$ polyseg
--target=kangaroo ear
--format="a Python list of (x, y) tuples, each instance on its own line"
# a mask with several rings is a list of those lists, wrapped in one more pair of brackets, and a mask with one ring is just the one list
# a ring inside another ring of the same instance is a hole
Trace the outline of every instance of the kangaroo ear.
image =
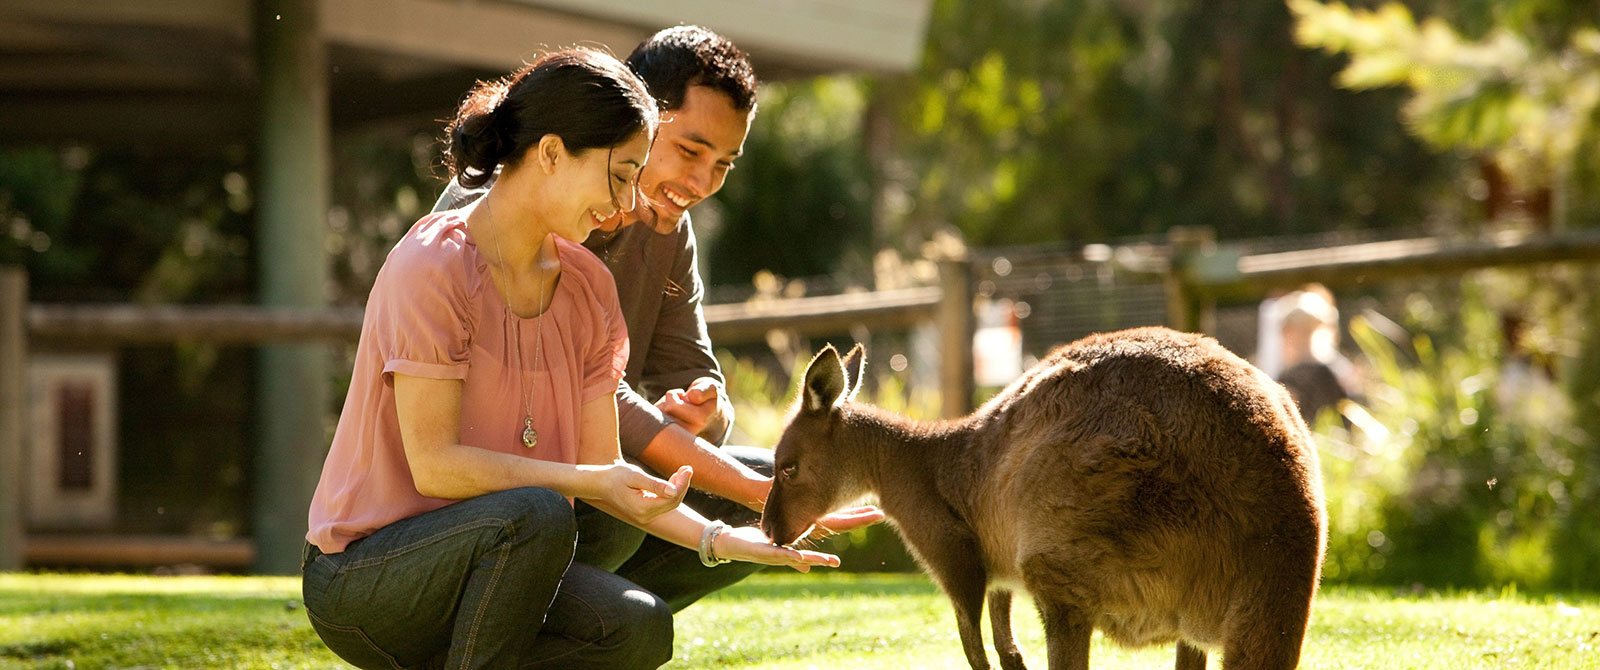
[(862, 386), (865, 363), (865, 353), (864, 348), (860, 343), (856, 343), (853, 347), (845, 356), (842, 363), (844, 369), (847, 387), (844, 400), (854, 400)]
[(805, 373), (801, 392), (803, 397), (805, 410), (815, 412), (830, 407), (836, 403), (846, 390), (844, 371), (837, 352), (831, 345), (827, 345), (810, 362)]

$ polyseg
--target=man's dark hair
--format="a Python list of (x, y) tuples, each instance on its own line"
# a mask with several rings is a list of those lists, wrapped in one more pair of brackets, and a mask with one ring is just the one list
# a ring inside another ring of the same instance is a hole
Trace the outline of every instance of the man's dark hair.
[(626, 60), (626, 64), (645, 81), (651, 93), (667, 111), (682, 106), (688, 86), (705, 86), (726, 94), (739, 111), (751, 111), (756, 105), (757, 79), (746, 54), (725, 37), (699, 26), (678, 26), (662, 30), (637, 46)]

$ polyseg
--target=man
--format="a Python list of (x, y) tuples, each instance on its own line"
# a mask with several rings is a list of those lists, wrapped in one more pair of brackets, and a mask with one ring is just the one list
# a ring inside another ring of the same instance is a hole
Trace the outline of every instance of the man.
[[(585, 243), (614, 273), (632, 350), (623, 382), (617, 394), (622, 453), (658, 473), (671, 473), (684, 464), (694, 469), (688, 504), (707, 517), (740, 526), (754, 524), (771, 486), (771, 451), (744, 447), (720, 447), (734, 419), (718, 363), (712, 351), (702, 312), (703, 284), (698, 273), (695, 240), (687, 210), (719, 190), (741, 152), (756, 106), (756, 78), (745, 54), (722, 36), (694, 25), (664, 29), (637, 46), (625, 62), (644, 80), (663, 108), (662, 121), (638, 185), (649, 204), (607, 220)], [(578, 560), (611, 570), (656, 593), (678, 611), (705, 595), (743, 579), (762, 566), (736, 563), (710, 568), (701, 565), (698, 553), (646, 535), (580, 503)], [(881, 511), (865, 508), (838, 515), (824, 524), (836, 531), (880, 521)], [(455, 209), (482, 194), (451, 183), (433, 210)]]

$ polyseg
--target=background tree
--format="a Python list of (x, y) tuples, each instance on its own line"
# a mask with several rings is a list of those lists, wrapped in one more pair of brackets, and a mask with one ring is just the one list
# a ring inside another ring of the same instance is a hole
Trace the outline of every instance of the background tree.
[(1226, 237), (1415, 225), (1451, 187), (1449, 165), (1409, 138), (1393, 112), (1395, 92), (1353, 93), (1332, 84), (1333, 59), (1302, 50), (1293, 43), (1290, 16), (1282, 4), (1228, 0), (1206, 3), (1131, 3), (1094, 0), (1042, 3), (1013, 0), (977, 3), (936, 1), (925, 62), (908, 85), (909, 95), (895, 101), (905, 160), (926, 170), (905, 184), (913, 203), (907, 218), (914, 227), (944, 220), (957, 225), (974, 245), (1046, 241), (1084, 241), (1161, 232), (1174, 225), (1209, 225)]
[(867, 163), (860, 143), (862, 111), (866, 100), (863, 83), (858, 78), (832, 77), (765, 87), (761, 93), (758, 110), (742, 156), (717, 197), (717, 212), (695, 211), (696, 231), (712, 260), (703, 269), (710, 284), (747, 284), (756, 273), (764, 270), (790, 277), (817, 275), (845, 269), (847, 274), (859, 278), (870, 268), (870, 216)]
[(1543, 229), (1572, 219), (1591, 220), (1600, 212), (1600, 198), (1578, 184), (1594, 184), (1600, 162), (1600, 101), (1600, 3), (1527, 0), (1478, 6), (1476, 11), (1458, 9), (1453, 13), (1466, 30), (1457, 29), (1442, 13), (1418, 22), (1407, 7), (1394, 2), (1369, 11), (1309, 0), (1288, 1), (1298, 21), (1296, 35), (1302, 44), (1349, 56), (1348, 65), (1337, 75), (1339, 84), (1354, 90), (1390, 87), (1410, 92), (1401, 112), (1415, 134), (1435, 148), (1472, 155), (1482, 175), (1486, 218), (1493, 219), (1520, 211)]

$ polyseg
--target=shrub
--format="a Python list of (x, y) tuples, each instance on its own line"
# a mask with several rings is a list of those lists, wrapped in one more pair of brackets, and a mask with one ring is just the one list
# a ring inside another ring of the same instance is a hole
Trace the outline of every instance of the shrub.
[(1593, 483), (1595, 447), (1577, 417), (1594, 414), (1595, 395), (1575, 396), (1576, 385), (1560, 386), (1583, 359), (1506, 334), (1506, 314), (1514, 310), (1526, 316), (1548, 341), (1561, 342), (1566, 332), (1595, 337), (1582, 323), (1593, 316), (1592, 302), (1560, 300), (1567, 287), (1584, 285), (1586, 275), (1550, 270), (1533, 276), (1483, 272), (1460, 284), (1459, 292), (1408, 295), (1405, 321), (1414, 334), (1404, 343), (1385, 339), (1365, 318), (1353, 318), (1350, 331), (1366, 358), (1373, 377), (1366, 405), (1379, 428), (1351, 433), (1336, 422), (1318, 422), (1330, 519), (1326, 578), (1337, 581), (1467, 586), (1516, 584), (1531, 588), (1593, 588), (1600, 585), (1591, 557), (1600, 528)]

